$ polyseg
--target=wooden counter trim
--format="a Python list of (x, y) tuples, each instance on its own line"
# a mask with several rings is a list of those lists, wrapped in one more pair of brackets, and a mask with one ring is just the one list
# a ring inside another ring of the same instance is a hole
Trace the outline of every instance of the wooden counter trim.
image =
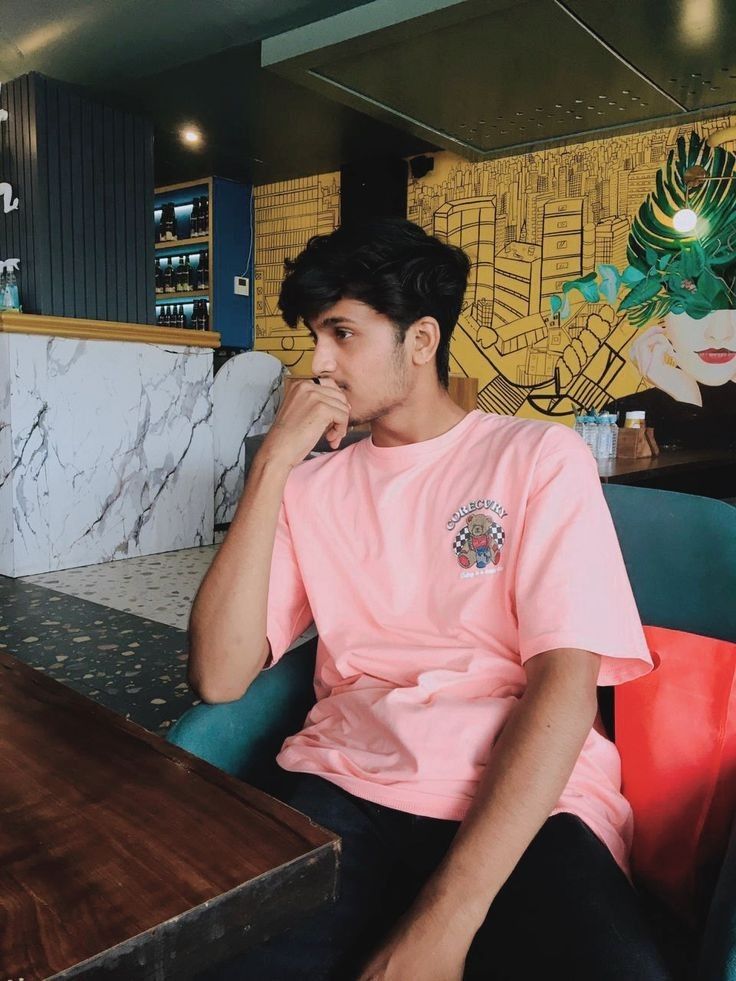
[(221, 346), (220, 332), (158, 327), (157, 326), (27, 314), (10, 312), (0, 312), (0, 332), (26, 334), (32, 334), (85, 339), (135, 342), (171, 346), (188, 346), (214, 349)]

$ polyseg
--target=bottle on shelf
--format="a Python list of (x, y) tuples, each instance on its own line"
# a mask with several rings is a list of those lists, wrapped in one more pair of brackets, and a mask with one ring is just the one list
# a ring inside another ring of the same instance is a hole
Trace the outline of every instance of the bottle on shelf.
[(207, 289), (209, 286), (209, 253), (205, 251), (199, 253), (198, 278), (199, 279), (198, 286), (199, 289)]
[(176, 283), (176, 292), (185, 292), (190, 291), (192, 286), (191, 279), (191, 268), (188, 256), (184, 255), (179, 257), (179, 263), (177, 268)]
[(157, 326), (164, 326), (164, 312), (163, 305), (158, 307), (158, 311), (156, 321)]
[(169, 257), (167, 265), (163, 272), (163, 292), (167, 293), (175, 290), (174, 271), (171, 261), (171, 257)]
[(209, 330), (209, 305), (208, 301), (204, 300), (200, 302), (202, 302), (202, 330)]
[(200, 235), (207, 236), (209, 233), (209, 201), (207, 196), (201, 197)]
[(0, 284), (0, 309), (10, 310), (21, 311), (20, 296), (15, 271), (12, 267), (10, 270), (4, 270), (2, 280)]
[(180, 328), (184, 328), (186, 323), (185, 316), (183, 307), (182, 303), (178, 305), (176, 320), (176, 327)]
[(193, 206), (191, 218), (190, 235), (192, 237), (197, 237), (201, 235), (202, 215), (201, 199), (197, 196), (193, 202)]
[(162, 211), (159, 237), (160, 241), (173, 241), (178, 239), (178, 233), (177, 222), (174, 203), (169, 202), (162, 205)]
[(162, 293), (164, 289), (163, 276), (160, 259), (155, 259), (155, 293), (158, 294)]

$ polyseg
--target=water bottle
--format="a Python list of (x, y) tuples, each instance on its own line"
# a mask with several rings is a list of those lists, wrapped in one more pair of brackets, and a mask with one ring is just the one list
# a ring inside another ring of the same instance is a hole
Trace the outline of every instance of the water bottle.
[(20, 301), (18, 285), (14, 270), (12, 269), (6, 275), (6, 281), (4, 291), (4, 305), (6, 309), (13, 310), (20, 310)]
[(575, 415), (574, 419), (575, 421), (574, 426), (574, 430), (581, 438), (585, 439), (584, 416), (582, 415)]
[(613, 413), (609, 415), (611, 427), (611, 437), (610, 458), (616, 458), (617, 454), (618, 435), (619, 431), (618, 426), (618, 418), (617, 414)]
[(584, 439), (595, 458), (597, 451), (597, 441), (598, 443), (597, 425), (595, 419), (592, 415), (586, 415), (584, 418)]
[(610, 417), (606, 414), (601, 414), (598, 418), (598, 436), (597, 459), (604, 460), (610, 457), (611, 436)]
[(595, 414), (594, 419), (596, 433), (595, 456), (597, 460), (601, 459), (607, 450), (606, 429), (602, 415)]

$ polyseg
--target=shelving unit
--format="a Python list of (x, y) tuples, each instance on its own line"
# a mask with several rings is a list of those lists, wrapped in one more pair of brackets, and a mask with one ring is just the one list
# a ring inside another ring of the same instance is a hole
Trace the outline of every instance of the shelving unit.
[[(186, 255), (196, 275), (201, 255), (206, 254), (208, 258), (209, 284), (203, 288), (184, 291), (170, 291), (155, 294), (156, 310), (162, 305), (182, 305), (187, 327), (190, 322), (196, 301), (206, 300), (209, 311), (209, 330), (220, 332), (222, 347), (251, 350), (253, 343), (253, 232), (252, 187), (218, 177), (208, 177), (200, 180), (157, 187), (154, 198), (155, 258), (164, 267), (170, 262), (175, 271), (181, 257)], [(194, 236), (189, 234), (194, 199), (203, 197), (208, 200), (208, 234)], [(167, 241), (158, 241), (162, 206), (173, 202), (177, 221), (177, 231), (183, 237)], [(235, 277), (246, 277), (250, 285), (250, 295), (246, 296), (235, 292)]]

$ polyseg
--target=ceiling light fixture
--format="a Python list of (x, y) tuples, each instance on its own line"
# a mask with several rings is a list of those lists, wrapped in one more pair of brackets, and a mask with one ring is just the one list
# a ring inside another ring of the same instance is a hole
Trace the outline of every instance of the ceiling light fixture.
[(202, 140), (202, 135), (200, 131), (193, 127), (189, 126), (183, 128), (180, 132), (180, 136), (183, 142), (191, 146), (195, 146), (201, 144)]
[(675, 213), (672, 220), (675, 230), (684, 234), (690, 233), (695, 229), (698, 219), (698, 215), (689, 205), (690, 191), (699, 188), (707, 181), (730, 181), (736, 178), (736, 175), (721, 177), (710, 176), (705, 168), (700, 165), (693, 165), (683, 172), (683, 181), (685, 185), (685, 207)]

